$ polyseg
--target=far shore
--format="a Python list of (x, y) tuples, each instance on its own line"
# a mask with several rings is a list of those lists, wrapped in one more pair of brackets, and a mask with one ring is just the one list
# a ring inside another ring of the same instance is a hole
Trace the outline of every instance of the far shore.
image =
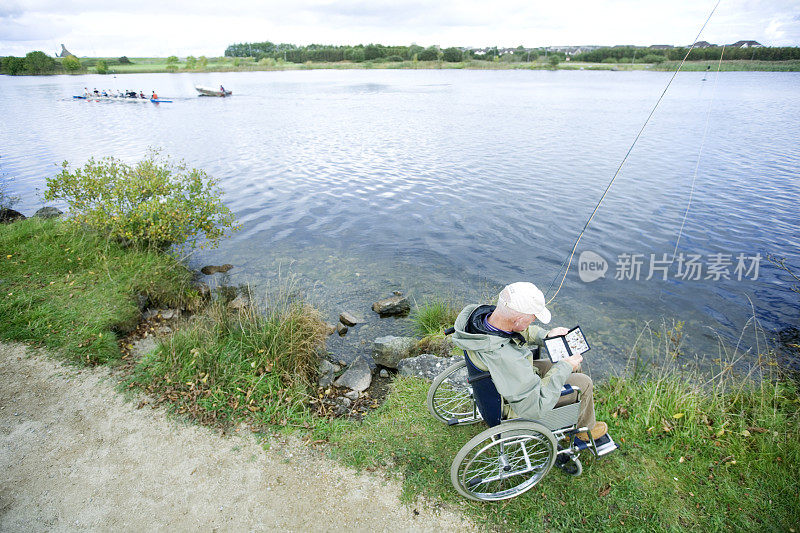
[[(117, 58), (80, 58), (85, 68), (67, 75), (98, 74), (95, 64), (102, 59), (108, 63), (107, 75), (153, 73), (191, 73), (314, 70), (326, 69), (335, 70), (368, 69), (435, 69), (448, 70), (452, 69), (473, 70), (594, 70), (617, 71), (675, 71), (680, 61), (667, 61), (660, 63), (594, 63), (571, 61), (562, 61), (556, 65), (542, 61), (521, 62), (483, 61), (448, 62), (442, 61), (411, 61), (317, 62), (295, 63), (271, 60), (257, 62), (250, 58), (210, 58), (204, 67), (186, 68), (185, 62), (168, 64), (166, 58), (131, 58), (128, 64), (118, 64)], [(800, 60), (778, 61), (743, 60), (725, 60), (720, 63), (716, 61), (686, 61), (680, 69), (684, 71), (773, 71), (795, 72), (800, 71)], [(66, 74), (62, 71), (46, 75)]]

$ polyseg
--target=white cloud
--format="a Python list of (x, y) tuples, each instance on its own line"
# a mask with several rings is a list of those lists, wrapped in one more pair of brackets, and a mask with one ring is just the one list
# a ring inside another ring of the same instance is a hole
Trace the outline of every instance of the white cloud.
[[(612, 0), (603, 2), (582, 0), (564, 3), (506, 0), (491, 2), (468, 0), (450, 3), (432, 0), (412, 0), (401, 3), (382, 0), (308, 0), (286, 1), (230, 0), (226, 2), (201, 0), (110, 2), (80, 0), (30, 0), (23, 3), (4, 3), (0, 10), (0, 55), (40, 49), (47, 52), (58, 50), (62, 42), (76, 54), (114, 56), (221, 55), (227, 45), (237, 42), (269, 40), (275, 42), (349, 44), (376, 42), (384, 44), (465, 45), (534, 46), (576, 44), (689, 44), (714, 5), (716, 0), (690, 0), (654, 1)], [(702, 37), (710, 42), (727, 43), (742, 39), (754, 39), (769, 45), (799, 45), (800, 35), (796, 2), (785, 0), (725, 0)]]

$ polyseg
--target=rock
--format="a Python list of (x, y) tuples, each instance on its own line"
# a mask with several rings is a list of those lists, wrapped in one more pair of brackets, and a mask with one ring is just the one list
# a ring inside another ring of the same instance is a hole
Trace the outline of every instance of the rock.
[(385, 369), (381, 369), (380, 372), (380, 377), (384, 379), (389, 377), (389, 372)]
[(220, 266), (212, 265), (208, 265), (201, 268), (201, 272), (205, 275), (212, 275), (219, 272), (222, 273), (228, 272), (234, 266), (230, 264), (225, 264)]
[(327, 387), (334, 381), (335, 373), (339, 371), (340, 367), (330, 362), (325, 359), (321, 359), (319, 365), (318, 369), (320, 378), (318, 382), (320, 387)]
[(33, 216), (46, 219), (59, 217), (64, 212), (54, 207), (43, 207), (35, 212)]
[(344, 336), (347, 332), (348, 331), (348, 327), (342, 323), (338, 323), (336, 326), (336, 331), (340, 336)]
[(148, 298), (145, 294), (141, 293), (137, 293), (135, 296), (137, 307), (140, 311), (140, 312), (144, 312), (149, 302)]
[(339, 319), (342, 324), (352, 327), (359, 323), (361, 321), (348, 312), (341, 312)]
[(425, 379), (432, 380), (440, 373), (449, 366), (458, 361), (463, 360), (463, 356), (455, 356), (447, 358), (438, 357), (431, 354), (423, 354), (417, 357), (402, 359), (398, 364), (399, 375), (421, 377)]
[(150, 353), (157, 348), (157, 342), (155, 338), (150, 336), (138, 340), (132, 344), (131, 352), (134, 357), (139, 358)]
[(363, 357), (358, 357), (334, 383), (334, 386), (348, 388), (352, 390), (361, 392), (367, 389), (371, 383), (372, 373), (369, 365)]
[(155, 333), (158, 335), (164, 335), (168, 334), (172, 332), (172, 328), (168, 326), (158, 326), (160, 327), (156, 328)]
[(197, 291), (200, 297), (204, 300), (208, 300), (211, 296), (211, 290), (208, 284), (204, 282), (200, 281), (194, 281), (192, 284), (193, 288)]
[(153, 318), (159, 314), (159, 310), (157, 309), (147, 309), (147, 310), (143, 312), (142, 317), (145, 320), (149, 320)]
[(234, 310), (239, 311), (243, 311), (249, 309), (250, 305), (250, 300), (248, 296), (244, 295), (240, 295), (228, 303), (228, 308)]
[(4, 223), (8, 223), (13, 222), (17, 220), (23, 220), (27, 218), (21, 213), (12, 209), (8, 208), (0, 208), (0, 222)]
[(179, 315), (179, 311), (175, 309), (165, 309), (160, 312), (162, 318), (166, 320), (170, 320), (174, 318)]
[(357, 400), (360, 396), (360, 392), (353, 390), (344, 394), (345, 398), (353, 401)]
[(409, 357), (411, 351), (416, 345), (416, 338), (410, 337), (383, 336), (374, 340), (374, 359), (376, 364), (389, 368), (397, 368), (398, 362), (402, 359)]
[(396, 295), (373, 303), (372, 309), (381, 316), (405, 315), (409, 313), (410, 309), (410, 304), (407, 297), (400, 295)]
[(326, 323), (326, 326), (328, 335), (331, 335), (337, 331), (337, 326), (334, 325), (329, 323)]
[(347, 408), (350, 408), (352, 404), (352, 400), (347, 397), (341, 397), (340, 400), (340, 404)]

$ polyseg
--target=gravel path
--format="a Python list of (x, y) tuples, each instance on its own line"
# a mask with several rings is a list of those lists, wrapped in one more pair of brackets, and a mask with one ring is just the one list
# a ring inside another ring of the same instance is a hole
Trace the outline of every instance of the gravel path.
[(20, 344), (0, 344), (0, 531), (124, 530), (156, 530), (247, 531), (255, 530), (318, 531), (348, 530), (365, 531), (475, 530), (456, 512), (418, 504), (409, 508), (399, 502), (400, 484), (377, 475), (358, 474), (293, 441), (273, 445), (266, 453), (250, 436), (222, 437), (215, 431), (169, 419), (161, 409), (136, 409), (135, 402), (125, 402), (114, 389), (114, 381), (106, 368), (78, 369), (62, 365)]

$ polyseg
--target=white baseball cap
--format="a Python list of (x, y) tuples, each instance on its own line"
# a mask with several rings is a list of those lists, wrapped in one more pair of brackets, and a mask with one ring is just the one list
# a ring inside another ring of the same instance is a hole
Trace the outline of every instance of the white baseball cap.
[(545, 324), (549, 323), (551, 319), (551, 312), (546, 308), (544, 294), (533, 283), (527, 282), (517, 282), (506, 286), (500, 293), (497, 301), (512, 310), (525, 314), (535, 315), (538, 320)]

